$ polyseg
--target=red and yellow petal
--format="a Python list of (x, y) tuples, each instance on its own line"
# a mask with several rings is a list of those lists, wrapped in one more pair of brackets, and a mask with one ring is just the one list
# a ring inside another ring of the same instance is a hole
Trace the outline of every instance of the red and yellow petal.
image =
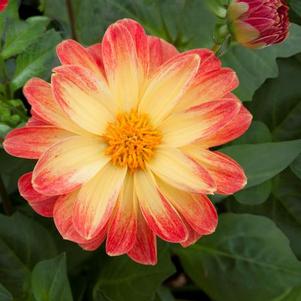
[(22, 128), (17, 128), (13, 130), (7, 135), (3, 144), (5, 151), (14, 156), (19, 157), (31, 159), (37, 159), (45, 152), (54, 144), (64, 139), (73, 135), (72, 133), (61, 129), (49, 126), (27, 126)]
[(176, 189), (169, 185), (161, 181), (158, 181), (160, 191), (176, 209), (190, 226), (191, 228), (199, 234), (204, 235), (210, 234), (214, 232), (216, 228), (217, 224), (217, 213), (215, 208), (207, 196), (202, 194), (189, 193)]
[(207, 148), (221, 145), (231, 141), (239, 137), (247, 131), (250, 125), (252, 120), (252, 116), (248, 110), (243, 106), (241, 106), (239, 113), (234, 117), (232, 121), (212, 135), (203, 138), (198, 141), (198, 145), (202, 145), (202, 148)]
[(148, 36), (149, 52), (150, 57), (149, 74), (150, 78), (157, 71), (159, 67), (165, 63), (166, 61), (175, 56), (179, 53), (175, 47), (171, 44), (160, 38), (152, 36)]
[(131, 259), (138, 263), (149, 265), (155, 265), (157, 262), (157, 248), (156, 237), (153, 231), (150, 229), (141, 213), (142, 212), (138, 212), (138, 217), (137, 232), (134, 244), (132, 248), (127, 254)]
[(33, 172), (33, 185), (36, 190), (46, 195), (56, 195), (69, 193), (77, 188), (82, 184), (86, 182), (91, 178), (108, 162), (109, 158), (104, 155), (105, 144), (100, 139), (76, 136), (73, 136), (62, 141), (56, 144), (43, 154), (36, 165)]
[(157, 185), (154, 177), (150, 171), (146, 170), (147, 171), (135, 171), (134, 178), (135, 188), (142, 213), (148, 225), (156, 235), (169, 242), (178, 242), (186, 240), (187, 235), (187, 231), (183, 222), (180, 216), (174, 208), (168, 202), (160, 192)]
[(119, 168), (114, 166), (109, 163), (92, 179), (81, 187), (73, 211), (73, 223), (76, 229), (80, 234), (80, 235), (86, 239), (90, 239), (99, 233), (106, 225), (112, 213), (125, 178), (127, 170), (126, 168)]
[(140, 73), (139, 65), (137, 57), (136, 41), (134, 41), (132, 34), (122, 22), (120, 23), (116, 23), (110, 26), (105, 33), (102, 43), (102, 54), (103, 62), (109, 86), (114, 98), (114, 100), (118, 105), (118, 109), (125, 111), (132, 109), (138, 101), (139, 93), (139, 85), (140, 81), (139, 77)]
[(38, 78), (33, 78), (27, 82), (23, 88), (23, 92), (32, 107), (33, 116), (45, 121), (45, 122), (55, 126), (78, 134), (85, 135), (86, 132), (70, 120), (67, 115), (63, 112), (61, 108), (54, 98), (52, 93), (50, 84)]
[(157, 73), (153, 76), (148, 85), (139, 105), (139, 112), (148, 113), (154, 125), (156, 125), (166, 117), (174, 108), (181, 97), (185, 92), (191, 81), (199, 68), (200, 60), (199, 56), (195, 54), (183, 54), (178, 56), (177, 56), (168, 61), (158, 69)]
[(103, 133), (107, 125), (107, 123), (113, 119), (113, 113), (115, 110), (114, 104), (111, 98), (110, 93), (105, 83), (96, 78), (90, 70), (74, 65), (68, 65), (60, 67), (57, 67), (52, 77), (52, 89), (54, 96), (65, 112), (70, 118), (72, 120), (82, 128), (91, 133), (99, 135)]
[(222, 68), (217, 70), (197, 76), (194, 81), (186, 92), (181, 98), (175, 110), (178, 111), (185, 111), (191, 108), (199, 105), (203, 103), (216, 100), (221, 99), (228, 94), (238, 86), (239, 82), (236, 73), (232, 69), (228, 68)]
[(185, 191), (197, 193), (212, 194), (216, 191), (216, 187), (214, 181), (210, 175), (207, 170), (206, 170), (178, 149), (168, 148), (164, 147), (156, 150), (155, 157), (150, 161), (148, 165), (151, 170), (161, 179), (165, 182), (174, 187)]
[(103, 63), (102, 54), (102, 47), (101, 43), (96, 43), (86, 48), (86, 49), (94, 59), (100, 70), (103, 75), (105, 76), (105, 72)]
[(88, 69), (93, 72), (93, 74), (99, 78), (100, 80), (104, 81), (104, 75), (99, 67), (98, 63), (87, 49), (74, 40), (69, 39), (59, 43), (56, 49), (57, 53), (62, 65), (77, 65)]
[(50, 197), (42, 194), (38, 192), (33, 188), (32, 183), (32, 172), (28, 172), (19, 178), (18, 182), (18, 186), (20, 194), (29, 204), (33, 209), (35, 211), (39, 214), (46, 217), (52, 217), (53, 215), (53, 209), (58, 197), (56, 196)]
[(235, 193), (240, 190), (246, 185), (247, 181), (245, 174), (243, 170), (238, 163), (226, 155), (219, 152), (213, 152), (208, 150), (202, 149), (197, 145), (192, 145), (184, 148), (184, 152), (189, 155), (206, 168), (214, 180), (216, 184), (217, 188), (217, 193), (226, 195)]
[(163, 143), (170, 147), (180, 147), (191, 143), (199, 139), (215, 134), (218, 130), (222, 128), (237, 115), (242, 104), (236, 99), (221, 100), (213, 101), (204, 103), (187, 112), (175, 113), (162, 122), (160, 126), (163, 136)]
[(137, 197), (134, 188), (133, 176), (128, 174), (125, 179), (124, 183), (119, 195), (112, 215), (109, 222), (107, 235), (106, 246), (106, 250), (107, 254), (116, 256), (127, 253), (132, 248), (135, 243), (137, 230)]

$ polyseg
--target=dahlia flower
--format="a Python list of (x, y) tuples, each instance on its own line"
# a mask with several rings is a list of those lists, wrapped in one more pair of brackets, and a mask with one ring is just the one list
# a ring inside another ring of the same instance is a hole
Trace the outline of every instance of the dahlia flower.
[(232, 0), (229, 6), (228, 13), (228, 17), (230, 21), (230, 27), (236, 40), (243, 45), (250, 48), (259, 48), (282, 42), (288, 35), (289, 26), (288, 7), (285, 0)]
[(8, 4), (8, 0), (0, 0), (0, 12), (4, 11)]
[(234, 71), (228, 68), (222, 68), (219, 60), (211, 50), (198, 49), (180, 53), (170, 44), (159, 38), (147, 35), (138, 23), (128, 18), (117, 22), (108, 28), (101, 43), (86, 48), (72, 40), (64, 41), (57, 46), (57, 53), (62, 65), (54, 68), (50, 84), (38, 78), (31, 79), (24, 87), (24, 93), (32, 107), (32, 116), (25, 127), (14, 130), (7, 135), (4, 144), (5, 150), (14, 156), (38, 160), (33, 171), (22, 176), (19, 180), (19, 191), (37, 213), (47, 217), (53, 217), (56, 226), (63, 238), (76, 242), (85, 250), (94, 250), (106, 239), (106, 252), (110, 255), (126, 254), (135, 261), (144, 264), (156, 264), (156, 237), (188, 247), (203, 235), (211, 234), (217, 226), (217, 213), (206, 194), (232, 194), (246, 185), (246, 177), (240, 166), (225, 154), (208, 149), (235, 139), (246, 131), (251, 121), (251, 115), (231, 92), (239, 83)]

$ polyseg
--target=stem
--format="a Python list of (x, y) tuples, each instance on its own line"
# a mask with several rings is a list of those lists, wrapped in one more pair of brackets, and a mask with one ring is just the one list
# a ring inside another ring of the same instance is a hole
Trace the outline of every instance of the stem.
[(3, 205), (3, 208), (6, 215), (12, 215), (13, 211), (13, 207), (6, 190), (2, 179), (0, 175), (0, 199)]
[(220, 49), (222, 45), (217, 43), (216, 43), (212, 46), (211, 50), (216, 54), (217, 54)]
[(9, 77), (7, 73), (6, 66), (4, 60), (0, 54), (0, 71), (2, 75), (4, 80), (5, 92), (6, 99), (12, 99), (13, 97), (12, 90), (11, 92)]
[(66, 4), (68, 13), (69, 20), (71, 28), (71, 35), (74, 40), (78, 41), (77, 32), (76, 34), (75, 18), (72, 4), (72, 0), (66, 0)]

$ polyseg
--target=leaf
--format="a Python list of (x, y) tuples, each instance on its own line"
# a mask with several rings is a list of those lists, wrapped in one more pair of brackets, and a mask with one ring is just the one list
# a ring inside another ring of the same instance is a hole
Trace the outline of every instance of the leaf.
[(126, 256), (122, 256), (114, 258), (108, 258), (103, 262), (103, 266), (98, 277), (98, 280), (93, 291), (93, 295), (94, 301), (102, 300), (123, 301), (126, 295), (127, 300), (136, 301), (148, 301), (153, 299), (157, 289), (166, 278), (175, 272), (174, 267), (170, 260), (168, 250), (165, 248), (159, 256), (157, 266), (145, 266), (134, 262)]
[(34, 296), (36, 300), (41, 301), (69, 301), (73, 300), (69, 283), (67, 275), (66, 266), (66, 258), (64, 253), (52, 259), (45, 260), (37, 263), (33, 270), (31, 279), (32, 287), (32, 291)]
[(267, 80), (264, 84), (255, 94), (253, 102), (249, 106), (255, 120), (259, 120), (265, 123), (269, 127), (272, 132), (274, 140), (280, 141), (285, 140), (299, 139), (301, 136), (301, 123), (300, 119), (301, 109), (301, 87), (300, 83), (301, 71), (301, 63), (296, 57), (283, 60), (279, 60), (279, 78)]
[(291, 169), (298, 178), (301, 179), (301, 155), (299, 155), (293, 162), (290, 167), (291, 167)]
[(288, 4), (289, 4), (291, 9), (295, 11), (300, 17), (301, 15), (301, 2), (298, 0), (287, 0)]
[(248, 183), (246, 187), (252, 187), (262, 183), (278, 174), (288, 166), (289, 166), (294, 159), (298, 156), (301, 151), (301, 139), (291, 141), (270, 143), (256, 144), (252, 145), (250, 144), (230, 146), (221, 149), (222, 152), (227, 154), (238, 162), (243, 167), (248, 179)]
[(18, 56), (16, 62), (16, 69), (11, 84), (14, 91), (23, 86), (27, 80), (33, 77), (45, 77), (43, 76), (49, 77), (51, 68), (56, 57), (55, 52), (55, 46), (61, 41), (59, 34), (53, 30), (47, 32), (33, 44), (29, 47), (27, 51)]
[(13, 297), (9, 291), (0, 283), (0, 300), (3, 301), (13, 301)]
[(32, 170), (35, 163), (34, 162), (30, 160), (26, 160), (19, 158), (13, 157), (9, 155), (2, 149), (0, 149), (0, 173), (5, 185), (7, 192), (10, 194), (16, 191), (17, 189), (17, 182), (19, 177), (25, 173), (30, 171)]
[(162, 286), (160, 287), (159, 287), (156, 293), (156, 296), (154, 301), (175, 301), (175, 300), (171, 292), (167, 287)]
[(265, 301), (272, 300), (294, 286), (300, 285), (301, 281), (301, 264), (296, 258), (290, 248), (288, 240), (272, 221), (264, 217), (228, 213), (220, 215), (219, 225), (217, 230), (213, 235), (202, 238), (199, 242), (187, 249), (178, 248), (176, 252), (180, 257), (182, 263), (185, 270), (195, 283), (207, 292), (211, 298), (218, 301), (231, 301), (235, 300), (254, 301)]
[(255, 186), (245, 189), (236, 193), (235, 194), (234, 196), (236, 200), (243, 204), (255, 205), (260, 204), (266, 201), (270, 195), (272, 187), (272, 182), (269, 180)]
[[(81, 43), (88, 45), (99, 42), (107, 27), (112, 23), (121, 18), (132, 18), (141, 23), (149, 34), (160, 36), (182, 49), (198, 47), (210, 47), (212, 43), (212, 34), (215, 24), (215, 18), (213, 14), (209, 12), (205, 1), (193, 0), (187, 1), (183, 0), (175, 1), (163, 1), (157, 0), (153, 1), (145, 0), (88, 0), (84, 1), (78, 0), (72, 1), (76, 23), (75, 26), (78, 38)], [(62, 5), (60, 0), (44, 0), (42, 7), (46, 15), (60, 22), (65, 32), (65, 35), (70, 37), (71, 31), (66, 7)]]
[(40, 37), (45, 30), (49, 22), (49, 18), (42, 16), (37, 16), (33, 17), (27, 19), (26, 22), (22, 21), (16, 22), (17, 21), (11, 22), (8, 30), (3, 48), (1, 54), (1, 56), (5, 59), (9, 58), (18, 54), (22, 52), (39, 37)]
[(20, 260), (29, 267), (33, 267), (35, 263), (43, 259), (51, 257), (56, 254), (56, 247), (53, 242), (51, 237), (47, 230), (43, 228), (40, 224), (29, 218), (17, 212), (11, 216), (0, 215), (0, 237), (2, 240), (4, 242), (13, 250)]
[(291, 289), (282, 296), (281, 297), (274, 300), (272, 301), (301, 301), (301, 286), (294, 288)]
[(39, 224), (31, 219), (19, 213), (16, 213), (11, 216), (0, 215), (0, 278), (2, 283), (13, 295), (15, 299), (13, 300), (27, 300), (30, 293), (30, 279), (31, 275), (30, 270), (37, 262), (46, 258), (53, 257), (56, 253), (56, 248), (48, 231)]
[(301, 45), (299, 42), (301, 38), (301, 27), (295, 24), (291, 24), (290, 33), (289, 38), (284, 42), (278, 45), (275, 45), (258, 50), (249, 49), (238, 45), (231, 48), (222, 58), (223, 63), (236, 71), (240, 80), (240, 85), (236, 92), (237, 95), (244, 101), (251, 101), (255, 92), (264, 82), (268, 78), (273, 78), (278, 76), (278, 69), (276, 59), (277, 58), (289, 57), (300, 52), (301, 50)]

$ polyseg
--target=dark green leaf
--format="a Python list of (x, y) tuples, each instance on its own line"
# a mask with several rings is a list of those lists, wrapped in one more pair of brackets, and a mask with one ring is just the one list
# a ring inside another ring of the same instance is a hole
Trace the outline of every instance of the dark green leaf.
[(247, 188), (260, 184), (273, 177), (289, 166), (294, 159), (298, 156), (301, 151), (301, 139), (292, 141), (269, 143), (250, 145), (238, 145), (222, 148), (221, 151), (229, 155), (240, 163), (246, 173), (248, 180)]
[(17, 22), (12, 22), (9, 27), (3, 48), (1, 54), (1, 56), (5, 59), (9, 58), (22, 52), (39, 37), (40, 37), (45, 30), (50, 20), (46, 17), (35, 16), (37, 17), (32, 17), (27, 19), (26, 22), (21, 21)]
[(20, 260), (24, 263), (29, 267), (33, 267), (35, 263), (43, 259), (51, 257), (56, 254), (56, 248), (48, 231), (44, 228), (38, 223), (31, 219), (17, 212), (11, 216), (0, 215), (0, 238), (13, 250)]
[(3, 301), (13, 301), (13, 297), (9, 291), (0, 283), (0, 300)]
[(33, 270), (32, 275), (31, 281), (32, 285), (32, 291), (34, 296), (36, 300), (41, 301), (69, 301), (73, 300), (69, 283), (66, 270), (66, 259), (64, 254), (59, 256), (52, 259), (42, 261), (36, 264)]
[(160, 287), (159, 288), (156, 293), (156, 296), (154, 301), (175, 301), (175, 300), (171, 292), (167, 287), (162, 286)]
[(271, 180), (262, 183), (256, 186), (242, 190), (243, 191), (238, 192), (234, 195), (236, 200), (243, 204), (247, 204), (252, 205), (260, 204), (266, 201), (268, 198), (271, 192), (272, 184)]
[(17, 57), (16, 64), (16, 68), (14, 76), (12, 80), (11, 84), (14, 90), (18, 89), (24, 85), (26, 81), (35, 76), (42, 77), (50, 77), (51, 68), (55, 59), (55, 46), (61, 41), (59, 34), (53, 30), (47, 32), (32, 45), (28, 49), (28, 50)]
[(278, 69), (276, 61), (276, 58), (287, 57), (294, 55), (301, 51), (301, 45), (299, 42), (301, 38), (301, 27), (292, 23), (289, 38), (284, 42), (280, 44), (258, 50), (251, 50), (238, 45), (231, 48), (222, 59), (225, 65), (232, 67), (238, 74), (240, 81), (240, 85), (236, 92), (239, 97), (244, 101), (251, 101), (255, 92), (263, 83), (268, 78), (277, 77), (278, 73)]
[(155, 266), (146, 266), (133, 262), (132, 260), (125, 256), (113, 258), (106, 258), (96, 284), (93, 291), (94, 301), (102, 300), (123, 301), (126, 295), (127, 300), (136, 301), (151, 301), (155, 294), (157, 289), (164, 280), (169, 276), (174, 273), (174, 268), (170, 260), (168, 250), (163, 250), (158, 259), (158, 264)]
[(269, 127), (272, 132), (274, 140), (286, 140), (299, 139), (301, 136), (301, 121), (300, 117), (301, 111), (301, 87), (300, 83), (301, 73), (301, 63), (295, 58), (291, 58), (284, 60), (279, 60), (279, 78), (268, 80), (255, 94), (253, 102), (250, 104), (250, 108), (255, 120), (259, 120), (265, 123)]
[(299, 155), (293, 162), (291, 165), (291, 168), (295, 175), (300, 179), (301, 179), (301, 155)]
[(219, 225), (217, 230), (213, 235), (203, 238), (197, 243), (187, 249), (177, 249), (176, 251), (180, 257), (185, 270), (195, 283), (197, 284), (209, 294), (212, 299), (219, 301), (231, 301), (235, 300), (254, 301), (265, 301), (272, 300), (281, 295), (294, 286), (300, 285), (301, 281), (301, 264), (296, 258), (291, 250), (287, 239), (271, 220), (264, 217), (249, 215), (229, 214), (220, 215)]

